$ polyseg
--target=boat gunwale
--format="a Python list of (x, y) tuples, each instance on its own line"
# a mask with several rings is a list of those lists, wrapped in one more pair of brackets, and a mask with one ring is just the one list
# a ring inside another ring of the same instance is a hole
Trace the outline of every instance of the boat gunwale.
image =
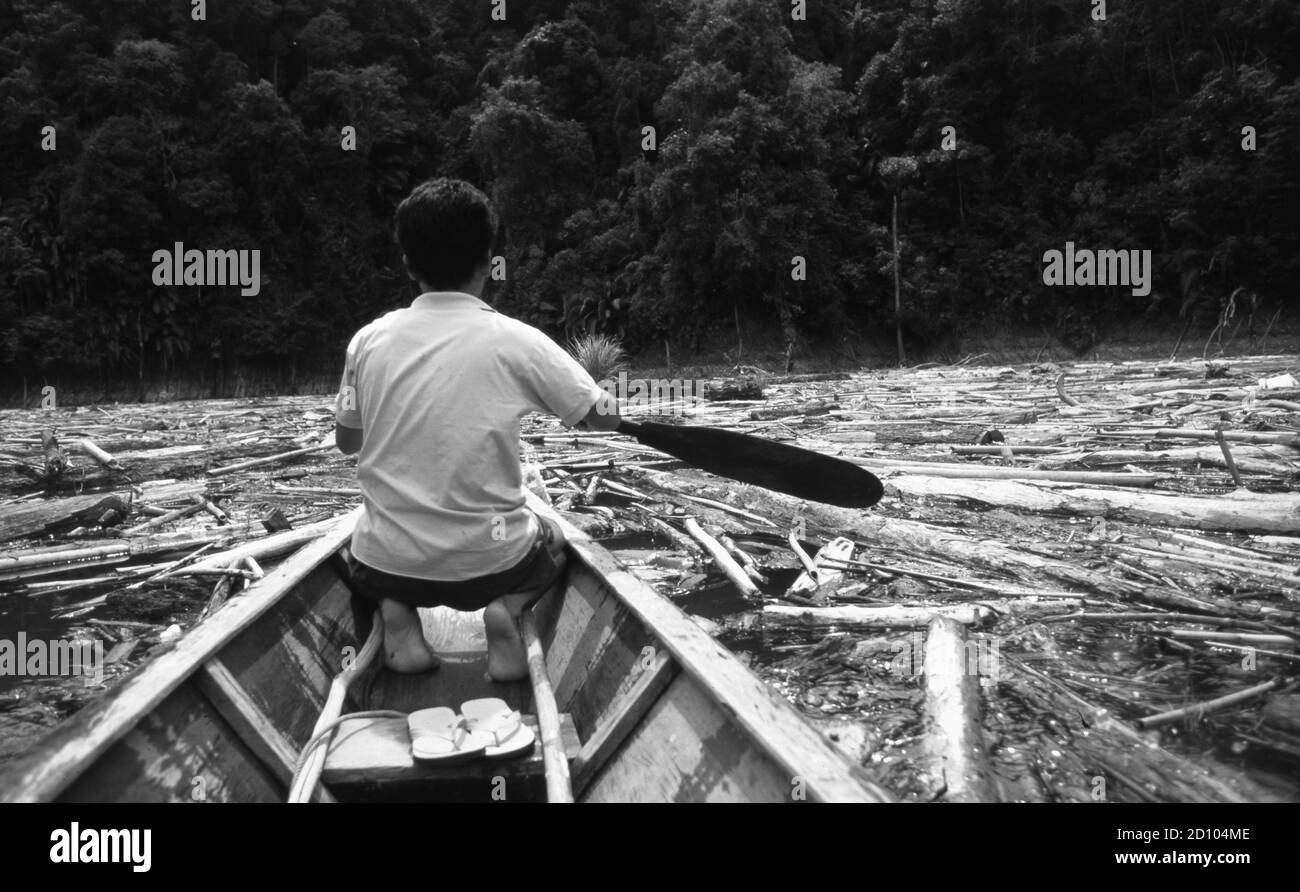
[(528, 498), (531, 509), (559, 521), (568, 539), (568, 545), (585, 565), (672, 655), (680, 668), (778, 765), (790, 772), (793, 794), (795, 778), (801, 780), (809, 797), (818, 801), (894, 802), (889, 793), (866, 778), (853, 777), (853, 763), (841, 753), (788, 702), (695, 623), (687, 614), (622, 565), (609, 551), (530, 493)]

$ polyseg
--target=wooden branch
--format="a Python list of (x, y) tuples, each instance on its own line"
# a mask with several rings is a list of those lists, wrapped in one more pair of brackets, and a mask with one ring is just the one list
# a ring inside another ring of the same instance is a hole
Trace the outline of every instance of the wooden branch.
[(1143, 730), (1172, 723), (1184, 718), (1198, 720), (1205, 715), (1222, 710), (1249, 700), (1274, 689), (1284, 682), (1281, 678), (1273, 680), (1221, 697), (1138, 719), (1133, 724)]
[(199, 503), (194, 503), (154, 517), (150, 520), (121, 531), (125, 535), (135, 535), (196, 513), (203, 509), (203, 505)]
[(725, 574), (747, 599), (758, 600), (762, 598), (762, 593), (751, 579), (717, 540), (702, 529), (694, 518), (686, 517), (683, 522), (687, 533), (700, 543), (718, 567)]
[(1256, 645), (1295, 647), (1300, 644), (1295, 637), (1287, 635), (1236, 633), (1179, 629), (1169, 631), (1169, 636), (1179, 640), (1197, 640), (1211, 642), (1231, 643), (1249, 646)]
[(769, 580), (760, 571), (757, 561), (750, 554), (739, 547), (731, 537), (724, 533), (716, 537), (721, 545), (731, 554), (749, 577), (757, 583), (766, 584)]
[(1233, 479), (1235, 486), (1241, 489), (1242, 485), (1242, 481), (1232, 454), (1228, 446), (1222, 428), (1216, 431), (1216, 438), (1219, 446), (1222, 451), (1226, 465)]
[(288, 459), (336, 448), (334, 443), (326, 443), (290, 451), (222, 467), (206, 470), (205, 473), (210, 476), (219, 476), (266, 465), (277, 463)]

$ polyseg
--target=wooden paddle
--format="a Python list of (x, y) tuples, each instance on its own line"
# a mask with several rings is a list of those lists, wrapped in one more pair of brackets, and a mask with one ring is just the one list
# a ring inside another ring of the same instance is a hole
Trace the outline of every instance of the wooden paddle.
[(876, 476), (855, 464), (782, 443), (736, 432), (711, 428), (622, 420), (616, 430), (693, 466), (727, 478), (760, 486), (808, 500), (845, 507), (871, 507), (883, 496), (883, 486)]

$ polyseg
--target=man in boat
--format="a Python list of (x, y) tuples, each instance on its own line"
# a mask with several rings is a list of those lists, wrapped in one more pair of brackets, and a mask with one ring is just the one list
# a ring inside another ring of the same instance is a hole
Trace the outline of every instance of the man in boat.
[(565, 539), (560, 528), (526, 508), (520, 458), (520, 418), (534, 411), (554, 414), (566, 425), (611, 430), (619, 423), (616, 403), (569, 354), (538, 329), (497, 312), (481, 299), (488, 278), (496, 216), (485, 194), (464, 181), (439, 178), (420, 184), (398, 207), (394, 226), (406, 268), (422, 292), (409, 307), (391, 312), (363, 327), (350, 341), (336, 409), (336, 445), (345, 454), (357, 454), (364, 509), (351, 539), (351, 570), (357, 589), (379, 603), (385, 624), (385, 664), (394, 671), (419, 674), (439, 664), (423, 635), (416, 607), (448, 606), (461, 611), (484, 609), (491, 679), (512, 682), (528, 675), (518, 619), (563, 573)]

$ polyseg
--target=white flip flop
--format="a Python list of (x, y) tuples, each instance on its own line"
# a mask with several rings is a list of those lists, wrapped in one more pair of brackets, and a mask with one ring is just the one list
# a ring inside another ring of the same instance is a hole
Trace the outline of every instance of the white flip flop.
[(413, 758), (420, 762), (446, 764), (470, 760), (485, 755), (488, 745), (494, 739), (489, 735), (474, 733), (468, 726), (465, 719), (446, 707), (435, 707), (415, 711), (408, 715), (407, 721), (411, 739), (411, 751)]
[(505, 701), (498, 698), (483, 698), (465, 702), (461, 707), (466, 725), (471, 733), (489, 740), (484, 756), (489, 759), (509, 757), (532, 751), (536, 736), (532, 729), (522, 723), (519, 711), (509, 709)]

